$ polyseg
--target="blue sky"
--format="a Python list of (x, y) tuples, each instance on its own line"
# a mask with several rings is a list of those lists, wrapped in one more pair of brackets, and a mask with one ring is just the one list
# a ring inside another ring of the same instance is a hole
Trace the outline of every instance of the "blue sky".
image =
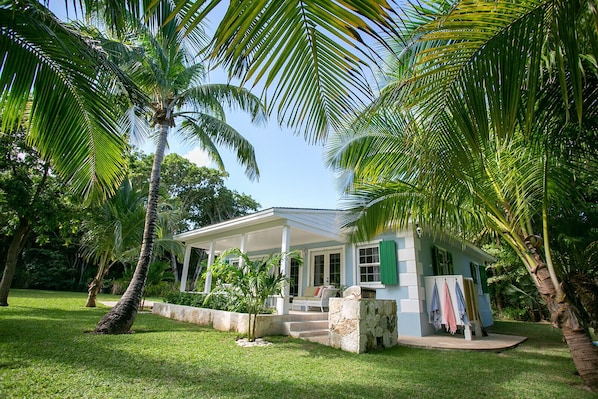
[[(340, 195), (333, 172), (326, 167), (323, 160), (324, 145), (310, 145), (300, 136), (295, 136), (292, 131), (278, 127), (274, 118), (265, 126), (253, 126), (245, 115), (231, 112), (227, 117), (227, 122), (236, 129), (254, 145), (260, 173), (259, 181), (251, 181), (245, 176), (243, 168), (237, 163), (235, 155), (226, 149), (220, 151), (229, 177), (226, 182), (228, 188), (251, 196), (261, 205), (262, 209), (274, 207), (321, 208), (336, 208)], [(200, 153), (199, 148), (178, 141), (175, 134), (171, 134), (169, 142), (170, 147), (168, 151), (176, 153), (189, 159), (201, 166), (212, 166), (204, 154)], [(60, 17), (65, 18), (64, 1), (51, 2), (51, 9)], [(214, 83), (226, 83), (226, 75), (220, 71), (210, 72), (209, 80)], [(144, 145), (143, 151), (152, 151), (151, 145)], [(215, 15), (211, 20), (217, 20)], [(68, 13), (72, 17), (74, 13)]]
[[(254, 145), (261, 178), (257, 181), (251, 181), (244, 175), (244, 168), (237, 163), (235, 155), (224, 148), (221, 152), (226, 169), (230, 176), (226, 183), (228, 188), (250, 195), (264, 208), (275, 207), (324, 208), (336, 208), (339, 194), (333, 172), (325, 167), (323, 156), (324, 149), (322, 145), (308, 145), (304, 139), (293, 135), (291, 131), (279, 128), (273, 120), (265, 127), (253, 126), (245, 115), (231, 113), (226, 120)], [(200, 155), (198, 149), (175, 141), (171, 143), (170, 151), (177, 153), (201, 165), (207, 166), (205, 156)]]

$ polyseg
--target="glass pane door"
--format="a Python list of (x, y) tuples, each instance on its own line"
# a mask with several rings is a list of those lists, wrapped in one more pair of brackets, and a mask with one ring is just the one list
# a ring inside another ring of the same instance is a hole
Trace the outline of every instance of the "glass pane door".
[(320, 255), (315, 255), (313, 259), (314, 270), (313, 283), (314, 286), (319, 286), (324, 285), (325, 256), (322, 254)]
[(342, 268), (342, 258), (340, 249), (328, 251), (315, 252), (312, 254), (313, 276), (312, 281), (314, 286), (329, 285), (340, 286), (341, 282)]

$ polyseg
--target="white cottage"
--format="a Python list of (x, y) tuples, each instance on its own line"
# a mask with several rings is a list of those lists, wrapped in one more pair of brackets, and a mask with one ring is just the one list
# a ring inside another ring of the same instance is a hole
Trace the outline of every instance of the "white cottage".
[[(415, 228), (385, 234), (370, 242), (355, 244), (346, 242), (342, 237), (338, 222), (341, 211), (316, 209), (271, 208), (262, 211), (177, 235), (176, 239), (184, 242), (186, 248), (181, 287), (181, 291), (185, 291), (191, 248), (200, 248), (208, 252), (208, 266), (224, 250), (235, 247), (240, 249), (251, 257), (260, 257), (271, 253), (299, 250), (303, 258), (303, 267), (293, 263), (281, 265), (281, 271), (291, 279), (292, 283), (284, 297), (277, 299), (277, 313), (288, 314), (293, 297), (302, 296), (308, 287), (323, 286), (340, 286), (344, 287), (357, 285), (375, 292), (376, 299), (388, 299), (397, 301), (398, 336), (428, 336), (435, 331), (430, 314), (433, 287), (435, 282), (442, 299), (444, 295), (444, 283), (448, 281), (456, 322), (460, 325), (455, 286), (461, 284), (460, 288), (465, 291), (471, 320), (480, 320), (483, 327), (493, 324), (490, 302), (485, 279), (484, 263), (494, 259), (475, 246), (455, 239), (433, 237)], [(446, 304), (441, 299), (442, 323), (446, 322)], [(204, 290), (209, 291), (211, 284), (209, 276)]]

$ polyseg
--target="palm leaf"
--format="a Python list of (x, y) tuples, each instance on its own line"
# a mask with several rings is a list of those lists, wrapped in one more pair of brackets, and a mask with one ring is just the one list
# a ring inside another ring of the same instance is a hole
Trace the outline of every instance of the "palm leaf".
[(368, 69), (366, 51), (368, 47), (361, 35), (372, 37), (381, 41), (381, 37), (368, 23), (385, 31), (393, 30), (391, 5), (386, 2), (356, 1), (345, 2), (327, 1), (287, 1), (283, 3), (269, 0), (254, 0), (241, 2), (231, 2), (225, 16), (215, 34), (210, 57), (229, 71), (230, 77), (239, 77), (244, 82), (263, 83), (265, 96), (269, 87), (273, 86), (271, 113), (275, 105), (279, 121), (304, 131), (305, 137), (311, 141), (320, 141), (326, 137), (328, 127), (339, 127), (344, 117), (367, 99), (373, 98), (364, 71)]
[(196, 113), (192, 116), (188, 115), (184, 115), (184, 120), (179, 130), (179, 134), (186, 140), (190, 142), (199, 142), (202, 149), (206, 150), (214, 162), (218, 165), (220, 169), (224, 170), (224, 165), (218, 150), (217, 146), (223, 146), (230, 149), (236, 150), (236, 155), (237, 159), (241, 165), (245, 166), (245, 173), (251, 179), (259, 178), (259, 170), (253, 146), (235, 129), (220, 119), (207, 114), (200, 113)]
[(36, 2), (16, 3), (7, 0), (0, 7), (0, 46), (3, 63), (0, 72), (0, 106), (2, 110), (2, 127), (4, 131), (11, 130), (25, 119), (30, 133), (29, 142), (37, 148), (45, 159), (51, 159), (54, 169), (68, 181), (77, 193), (89, 194), (95, 186), (106, 194), (113, 191), (123, 177), (125, 142), (119, 132), (117, 118), (102, 77), (111, 76), (113, 81), (116, 70), (106, 59), (104, 54), (91, 46), (81, 37), (58, 21), (47, 9)]

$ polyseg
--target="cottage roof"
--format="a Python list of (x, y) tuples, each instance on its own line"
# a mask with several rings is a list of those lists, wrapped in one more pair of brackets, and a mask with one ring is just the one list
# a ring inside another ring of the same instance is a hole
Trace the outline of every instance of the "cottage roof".
[(176, 235), (175, 239), (197, 248), (208, 249), (213, 241), (215, 246), (214, 251), (219, 252), (229, 248), (241, 246), (241, 237), (244, 236), (246, 248), (252, 251), (267, 250), (280, 247), (282, 231), (284, 226), (289, 226), (291, 230), (292, 246), (297, 246), (321, 242), (342, 242), (338, 220), (342, 212), (337, 210), (321, 209), (307, 209), (274, 207), (268, 209)]

